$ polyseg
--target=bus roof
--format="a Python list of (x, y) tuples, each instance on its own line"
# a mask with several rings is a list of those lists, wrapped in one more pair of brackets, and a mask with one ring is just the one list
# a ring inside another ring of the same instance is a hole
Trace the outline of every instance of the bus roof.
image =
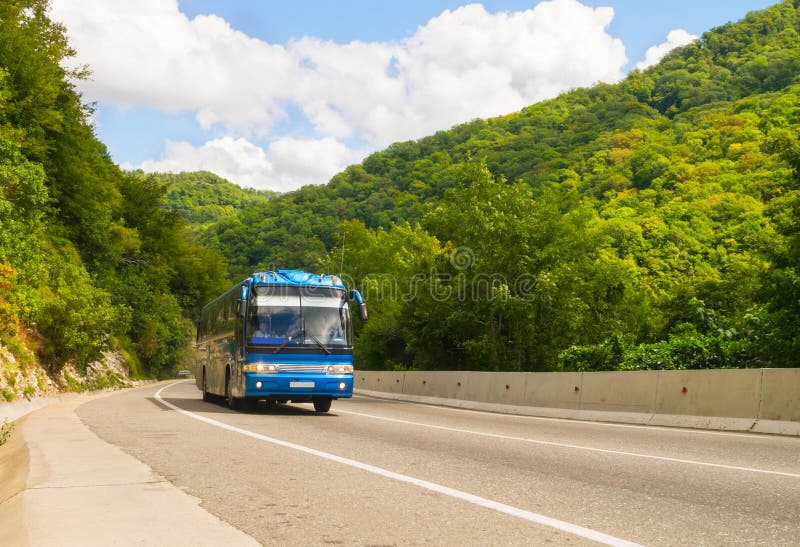
[(276, 271), (259, 272), (252, 274), (251, 279), (253, 285), (272, 285), (295, 286), (328, 287), (340, 289), (346, 289), (340, 277), (334, 275), (318, 274), (314, 274), (298, 270), (278, 270)]

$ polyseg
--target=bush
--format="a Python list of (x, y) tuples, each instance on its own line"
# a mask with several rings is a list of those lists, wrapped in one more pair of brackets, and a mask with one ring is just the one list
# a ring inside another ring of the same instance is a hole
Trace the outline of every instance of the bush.
[(43, 297), (42, 313), (38, 320), (39, 330), (47, 338), (47, 343), (42, 349), (42, 356), (48, 363), (65, 362), (74, 362), (82, 369), (90, 362), (99, 357), (101, 351), (107, 347), (109, 327), (115, 321), (115, 312), (108, 292), (94, 286), (91, 279), (67, 241), (62, 243), (61, 251), (50, 255), (51, 283), (41, 290)]
[(557, 369), (563, 371), (590, 371), (617, 370), (618, 366), (622, 362), (625, 352), (626, 345), (622, 335), (616, 333), (599, 344), (579, 346), (572, 346), (558, 354)]
[(4, 444), (9, 440), (14, 429), (14, 423), (9, 421), (5, 418), (0, 426), (0, 447)]
[(699, 334), (670, 336), (669, 340), (650, 344), (641, 344), (626, 355), (620, 367), (621, 370), (664, 370), (689, 369), (729, 368), (731, 363), (726, 353), (723, 339)]

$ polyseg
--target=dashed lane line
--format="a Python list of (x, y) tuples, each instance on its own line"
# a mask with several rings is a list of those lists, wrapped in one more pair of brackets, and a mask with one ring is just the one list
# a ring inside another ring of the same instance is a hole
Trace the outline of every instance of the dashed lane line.
[(337, 407), (336, 412), (345, 414), (421, 427), (480, 436), (542, 445), (559, 447), (600, 453), (618, 455), (662, 461), (748, 472), (766, 474), (794, 478), (800, 478), (800, 474), (794, 473), (752, 468), (668, 457), (648, 454), (621, 451), (549, 441), (477, 431), (459, 428), (455, 428), (405, 420), (374, 415), (339, 409)]
[(159, 403), (183, 415), (210, 425), (276, 445), (298, 451), (412, 485), (486, 508), (565, 532), (606, 545), (632, 547), (639, 546), (637, 544), (588, 528), (508, 505), (462, 491), (385, 469), (365, 463), (308, 447), (274, 438), (224, 423), (183, 409), (163, 399), (160, 394), (166, 389), (184, 382), (176, 382), (160, 388), (153, 396)]

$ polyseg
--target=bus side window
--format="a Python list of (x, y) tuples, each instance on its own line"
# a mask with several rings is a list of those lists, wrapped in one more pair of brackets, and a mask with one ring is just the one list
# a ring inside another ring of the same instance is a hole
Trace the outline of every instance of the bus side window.
[(259, 316), (254, 314), (251, 318), (250, 325), (250, 338), (261, 338), (266, 337), (266, 333), (262, 329), (260, 324), (261, 322)]

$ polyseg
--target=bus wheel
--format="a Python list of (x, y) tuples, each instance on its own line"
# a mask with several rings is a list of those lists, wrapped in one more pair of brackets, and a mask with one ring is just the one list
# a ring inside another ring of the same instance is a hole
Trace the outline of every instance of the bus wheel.
[(243, 398), (235, 397), (230, 394), (227, 398), (228, 407), (233, 410), (240, 410), (243, 405)]
[(314, 408), (316, 412), (321, 413), (327, 412), (331, 409), (332, 399), (330, 398), (314, 398), (313, 401)]
[(247, 412), (255, 412), (257, 409), (258, 400), (251, 398), (245, 397), (240, 399), (241, 405), (241, 409)]
[(242, 399), (234, 396), (231, 394), (232, 392), (230, 384), (230, 377), (229, 372), (226, 372), (226, 395), (227, 403), (230, 409), (235, 410), (239, 410), (242, 405)]
[(203, 401), (210, 402), (213, 400), (213, 395), (208, 391), (207, 386), (207, 382), (205, 369), (203, 369), (202, 384), (202, 397)]

